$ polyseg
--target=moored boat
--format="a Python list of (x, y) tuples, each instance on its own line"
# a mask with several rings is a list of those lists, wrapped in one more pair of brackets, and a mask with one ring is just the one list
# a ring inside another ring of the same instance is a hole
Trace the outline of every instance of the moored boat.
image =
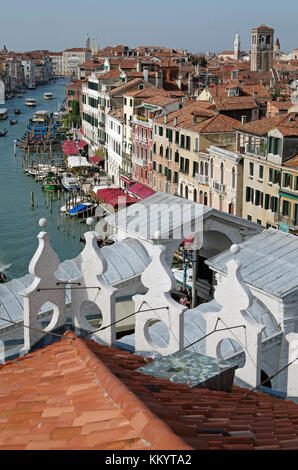
[(62, 179), (62, 185), (63, 187), (66, 191), (77, 190), (79, 189), (79, 183), (78, 178), (69, 173), (64, 173)]
[(47, 176), (42, 180), (42, 187), (44, 191), (50, 192), (54, 192), (58, 191), (61, 187), (60, 183), (59, 182), (55, 176), (53, 172), (48, 172)]
[(73, 206), (67, 213), (67, 215), (72, 216), (78, 216), (83, 215), (83, 214), (88, 212), (89, 214), (96, 206), (96, 204), (88, 202), (84, 202), (86, 203), (79, 203)]

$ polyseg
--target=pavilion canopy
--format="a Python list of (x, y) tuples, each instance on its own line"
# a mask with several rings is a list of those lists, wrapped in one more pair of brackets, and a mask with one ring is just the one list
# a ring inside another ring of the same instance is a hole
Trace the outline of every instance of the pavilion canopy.
[(91, 167), (92, 165), (87, 161), (86, 157), (78, 156), (68, 156), (68, 167)]
[(64, 141), (63, 146), (62, 144), (63, 153), (66, 155), (77, 155), (78, 153), (78, 149), (74, 141)]

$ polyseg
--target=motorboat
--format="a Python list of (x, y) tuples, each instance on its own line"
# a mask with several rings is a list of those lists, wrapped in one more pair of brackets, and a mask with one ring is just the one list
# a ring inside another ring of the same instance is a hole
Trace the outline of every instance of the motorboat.
[(28, 106), (36, 106), (36, 100), (32, 98), (26, 98), (25, 104)]
[(91, 212), (96, 206), (96, 204), (88, 202), (83, 202), (85, 203), (78, 203), (71, 208), (68, 212), (65, 212), (70, 216), (79, 216), (85, 214), (83, 213)]
[(62, 179), (62, 185), (63, 187), (66, 191), (77, 190), (79, 189), (79, 182), (78, 178), (69, 173), (64, 173)]
[[(62, 206), (60, 209), (61, 212), (67, 212), (74, 207), (74, 204), (69, 201), (69, 202)], [(78, 196), (76, 198), (76, 204), (81, 203), (81, 198), (82, 197)], [(83, 201), (82, 203), (84, 203)]]
[(0, 131), (0, 137), (4, 137), (7, 133), (8, 132), (6, 128), (2, 131)]
[(8, 110), (5, 108), (0, 108), (0, 120), (3, 120), (7, 119), (8, 115)]
[(36, 88), (36, 84), (32, 82), (33, 83), (28, 84), (27, 88), (28, 86), (28, 89), (35, 89)]
[(44, 99), (49, 100), (53, 98), (53, 93), (47, 92), (45, 93), (44, 94)]
[(42, 180), (42, 187), (44, 191), (50, 192), (54, 192), (58, 191), (61, 187), (61, 185), (60, 183), (53, 172), (48, 172), (46, 177)]

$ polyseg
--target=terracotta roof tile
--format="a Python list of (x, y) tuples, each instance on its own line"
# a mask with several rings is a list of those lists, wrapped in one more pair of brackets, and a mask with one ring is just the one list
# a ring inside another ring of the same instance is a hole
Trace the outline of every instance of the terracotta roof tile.
[[(144, 363), (144, 359), (129, 352), (102, 346), (90, 340), (76, 339), (69, 331), (62, 340), (34, 353), (0, 367), (0, 449), (140, 449), (173, 450), (194, 448), (199, 449), (245, 450), (258, 449), (298, 449), (298, 406), (290, 401), (286, 401), (261, 393), (251, 393), (247, 398), (243, 398), (247, 390), (234, 386), (231, 393), (194, 388), (141, 374), (136, 371)], [(69, 364), (81, 366), (78, 370), (69, 373)]]

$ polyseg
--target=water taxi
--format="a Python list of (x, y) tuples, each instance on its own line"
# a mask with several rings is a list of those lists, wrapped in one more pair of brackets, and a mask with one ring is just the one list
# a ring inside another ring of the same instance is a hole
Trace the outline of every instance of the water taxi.
[(49, 100), (53, 98), (53, 93), (47, 92), (45, 93), (44, 94), (44, 99)]
[(42, 110), (38, 111), (37, 111), (33, 114), (33, 118), (32, 120), (33, 122), (42, 124), (48, 122), (49, 116), (48, 111)]
[(26, 105), (29, 106), (35, 106), (36, 104), (36, 100), (32, 98), (27, 98), (25, 102)]
[(1, 108), (0, 111), (0, 120), (3, 120), (7, 118), (8, 116), (8, 110), (5, 108)]

